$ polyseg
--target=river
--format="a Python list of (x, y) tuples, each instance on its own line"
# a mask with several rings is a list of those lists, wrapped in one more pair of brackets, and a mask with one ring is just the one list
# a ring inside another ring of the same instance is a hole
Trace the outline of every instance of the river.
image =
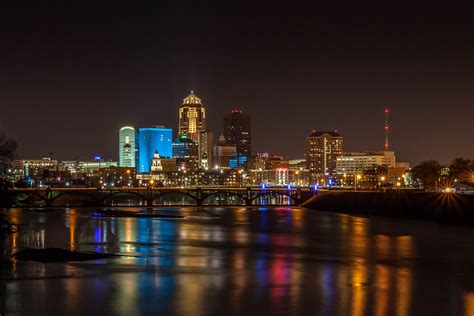
[[(128, 315), (244, 315), (248, 314), (267, 315), (474, 315), (474, 228), (459, 226), (444, 226), (434, 223), (409, 220), (351, 216), (342, 214), (320, 212), (294, 207), (180, 207), (159, 208), (160, 213), (183, 214), (184, 219), (119, 217), (94, 217), (94, 209), (85, 208), (29, 210), (12, 209), (4, 211), (10, 221), (22, 225), (20, 232), (7, 236), (0, 247), (5, 256), (24, 247), (40, 248), (51, 247), (82, 251), (104, 252), (124, 255), (118, 258), (62, 263), (44, 263), (16, 261), (3, 267), (0, 285), (0, 314), (97, 315), (107, 314)], [(137, 208), (121, 208), (132, 212)]]

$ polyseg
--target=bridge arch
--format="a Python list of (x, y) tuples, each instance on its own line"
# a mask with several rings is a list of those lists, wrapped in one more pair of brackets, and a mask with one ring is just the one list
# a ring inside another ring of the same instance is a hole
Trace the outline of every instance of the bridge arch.
[[(213, 192), (206, 195), (202, 198), (202, 205), (245, 205), (247, 204), (247, 200), (243, 195), (230, 191), (216, 191), (218, 192)], [(210, 203), (212, 198), (216, 198), (214, 202), (219, 202), (217, 203)]]
[[(131, 197), (135, 198), (132, 200), (138, 200), (137, 204), (141, 204), (145, 205), (146, 203), (146, 197), (141, 194), (137, 192), (129, 191), (116, 191), (118, 192), (113, 192), (101, 198), (104, 204), (130, 205), (134, 203), (126, 203), (126, 201), (130, 201), (133, 199), (124, 199), (124, 197)], [(116, 198), (117, 202), (114, 202), (116, 201), (112, 198)]]
[(189, 193), (180, 191), (166, 191), (152, 196), (151, 200), (153, 205), (198, 205), (198, 199), (193, 195)]
[(46, 205), (47, 203), (47, 197), (39, 194), (36, 192), (21, 192), (9, 198), (10, 202), (14, 205), (23, 206), (28, 205), (32, 206), (37, 204)]
[[(61, 192), (57, 195), (54, 196), (49, 199), (46, 198), (45, 200), (49, 206), (85, 206), (85, 205), (98, 202), (98, 199), (90, 193), (81, 191), (64, 191), (66, 192)], [(58, 203), (65, 197), (70, 197), (63, 203)], [(75, 199), (72, 197), (76, 197)]]
[(280, 205), (284, 204), (291, 205), (296, 205), (297, 201), (294, 194), (289, 192), (281, 191), (275, 192), (270, 191), (266, 192), (260, 192), (255, 196), (250, 199), (252, 205)]

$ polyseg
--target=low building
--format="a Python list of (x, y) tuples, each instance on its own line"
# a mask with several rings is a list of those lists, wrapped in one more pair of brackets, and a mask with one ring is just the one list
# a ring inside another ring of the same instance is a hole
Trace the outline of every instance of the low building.
[(19, 180), (24, 178), (33, 177), (38, 177), (40, 178), (44, 176), (45, 172), (55, 171), (59, 168), (58, 161), (50, 158), (42, 158), (40, 159), (29, 159), (13, 160), (11, 164), (12, 174), (15, 178)]
[(358, 152), (346, 153), (342, 156), (336, 158), (336, 174), (340, 175), (347, 174), (361, 174), (365, 171), (369, 170), (377, 166), (384, 166), (387, 168), (391, 168), (395, 167), (395, 153), (392, 151), (370, 151), (366, 152)]
[(124, 167), (112, 166), (110, 167), (101, 168), (98, 172), (99, 176), (99, 181), (95, 184), (96, 186), (113, 187), (129, 187), (137, 185), (136, 178), (136, 168), (128, 167)]
[(213, 157), (214, 169), (218, 169), (222, 168), (226, 169), (230, 168), (230, 163), (231, 159), (235, 157), (237, 153), (236, 145), (226, 145), (224, 135), (220, 135), (218, 144), (213, 147)]

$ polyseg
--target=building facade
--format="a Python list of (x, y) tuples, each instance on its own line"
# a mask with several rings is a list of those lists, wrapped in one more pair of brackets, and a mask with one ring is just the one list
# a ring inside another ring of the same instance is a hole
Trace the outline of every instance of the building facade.
[(186, 135), (182, 135), (175, 140), (172, 145), (173, 155), (172, 155), (177, 161), (178, 169), (183, 168), (193, 170), (199, 169), (199, 162), (198, 153), (199, 155), (198, 147), (198, 143), (193, 140)]
[(184, 135), (196, 141), (199, 136), (199, 131), (206, 131), (206, 112), (204, 107), (200, 98), (195, 95), (192, 90), (189, 95), (184, 99), (182, 104), (179, 109), (179, 127), (178, 136), (182, 136)]
[(213, 157), (214, 169), (226, 168), (230, 168), (230, 163), (231, 159), (235, 157), (237, 152), (236, 146), (232, 145), (227, 145), (226, 142), (225, 137), (221, 134), (219, 138), (218, 143), (213, 148)]
[(119, 134), (119, 164), (121, 167), (125, 167), (136, 168), (136, 156), (137, 152), (136, 143), (136, 132), (134, 128), (129, 126), (125, 126), (120, 129)]
[(233, 110), (231, 113), (224, 116), (223, 125), (223, 133), (226, 140), (226, 144), (230, 146), (236, 146), (237, 154), (240, 156), (244, 156), (248, 158), (251, 156), (251, 120), (249, 115), (244, 114), (242, 110)]
[(156, 151), (158, 152), (161, 157), (172, 158), (172, 129), (161, 126), (156, 127), (146, 128), (140, 128), (138, 132), (138, 164), (137, 169), (139, 173), (146, 173), (150, 172), (151, 161)]
[(306, 160), (307, 166), (311, 174), (312, 181), (317, 180), (321, 180), (325, 181), (324, 179), (329, 177), (336, 173), (337, 157), (343, 156), (343, 137), (336, 131), (313, 131), (307, 138)]
[(336, 158), (336, 174), (360, 174), (374, 167), (379, 166), (384, 166), (387, 168), (391, 168), (395, 167), (396, 163), (395, 158), (395, 153), (392, 151), (381, 151), (377, 152), (371, 151), (366, 152), (358, 152), (346, 153), (342, 156)]
[(197, 140), (198, 146), (198, 163), (199, 167), (206, 170), (211, 168), (213, 155), (212, 154), (212, 150), (214, 142), (214, 133), (205, 131), (200, 131), (199, 136)]

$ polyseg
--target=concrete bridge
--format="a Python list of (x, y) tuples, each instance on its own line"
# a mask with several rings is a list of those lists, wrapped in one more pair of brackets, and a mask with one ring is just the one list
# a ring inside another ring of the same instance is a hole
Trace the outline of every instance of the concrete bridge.
[(195, 205), (199, 206), (206, 205), (298, 205), (304, 202), (315, 194), (314, 190), (307, 188), (296, 188), (274, 187), (265, 188), (255, 187), (204, 187), (184, 188), (180, 187), (132, 188), (124, 188), (17, 188), (8, 190), (9, 206), (76, 206), (142, 206), (165, 205)]

